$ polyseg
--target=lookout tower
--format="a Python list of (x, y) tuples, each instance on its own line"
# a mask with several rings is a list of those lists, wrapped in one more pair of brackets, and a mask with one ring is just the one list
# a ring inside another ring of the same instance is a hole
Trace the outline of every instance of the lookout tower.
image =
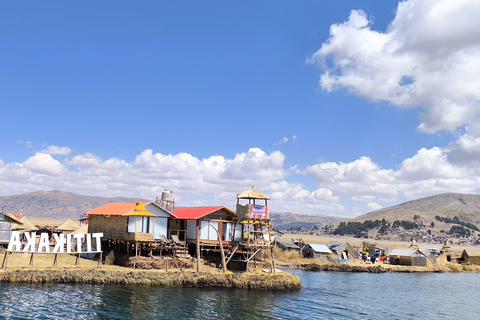
[(244, 263), (246, 271), (252, 263), (255, 266), (261, 262), (269, 264), (273, 271), (275, 270), (273, 251), (274, 244), (273, 227), (269, 215), (268, 203), (269, 197), (261, 192), (252, 188), (237, 194), (235, 225), (234, 231), (232, 229), (230, 242), (232, 245), (227, 256), (227, 263), (231, 260)]

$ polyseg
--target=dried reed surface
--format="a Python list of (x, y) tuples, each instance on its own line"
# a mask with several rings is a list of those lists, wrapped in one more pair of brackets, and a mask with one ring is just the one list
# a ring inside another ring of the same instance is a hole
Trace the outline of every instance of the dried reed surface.
[[(199, 273), (191, 268), (169, 268), (168, 271), (155, 269), (143, 270), (107, 265), (98, 267), (95, 261), (80, 259), (80, 266), (75, 266), (75, 257), (68, 255), (59, 255), (59, 262), (57, 267), (52, 267), (53, 255), (35, 255), (33, 268), (28, 266), (29, 254), (19, 254), (15, 255), (9, 255), (8, 268), (0, 270), (0, 282), (17, 282), (40, 283), (52, 282), (57, 283), (119, 284), (130, 284), (159, 285), (181, 287), (215, 287), (236, 288), (258, 290), (296, 290), (301, 288), (300, 279), (296, 276), (285, 272), (267, 273), (256, 270), (256, 272), (222, 273), (216, 269), (208, 266), (202, 266)], [(60, 264), (60, 257), (64, 264)], [(3, 254), (0, 255), (3, 259)]]

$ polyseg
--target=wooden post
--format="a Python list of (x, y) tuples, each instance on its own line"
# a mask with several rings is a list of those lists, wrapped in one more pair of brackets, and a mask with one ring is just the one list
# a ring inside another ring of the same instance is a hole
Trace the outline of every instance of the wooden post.
[(79, 265), (79, 261), (80, 253), (78, 253), (76, 257), (75, 265), (77, 265), (75, 266)]
[(100, 254), (98, 262), (98, 263), (99, 268), (102, 264), (103, 256), (103, 251), (100, 251)]
[(32, 251), (30, 259), (29, 264), (31, 267), (33, 265), (34, 255), (34, 254)]
[(5, 251), (5, 253), (2, 265), (2, 269), (5, 268), (6, 270), (7, 266), (7, 257), (8, 251)]
[(58, 253), (55, 253), (53, 264), (53, 266), (57, 266), (57, 265), (58, 259), (57, 261), (58, 257)]
[(271, 255), (272, 263), (273, 273), (275, 273), (276, 272), (275, 265), (274, 250), (273, 246), (271, 249)]
[(197, 272), (200, 272), (200, 250), (199, 229), (199, 220), (196, 220), (196, 240), (197, 258)]

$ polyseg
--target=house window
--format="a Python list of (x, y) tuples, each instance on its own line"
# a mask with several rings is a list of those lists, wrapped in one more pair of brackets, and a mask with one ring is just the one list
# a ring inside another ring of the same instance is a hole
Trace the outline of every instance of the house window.
[(128, 219), (128, 227), (127, 232), (130, 233), (152, 233), (153, 231), (153, 218), (151, 217), (133, 216), (129, 216)]

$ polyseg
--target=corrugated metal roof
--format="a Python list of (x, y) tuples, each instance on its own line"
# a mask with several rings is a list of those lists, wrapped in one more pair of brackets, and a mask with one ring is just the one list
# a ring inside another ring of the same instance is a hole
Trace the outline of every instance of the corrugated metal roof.
[(387, 255), (392, 256), (412, 256), (417, 253), (419, 253), (423, 255), (427, 255), (420, 250), (418, 249), (404, 248), (400, 248), (402, 249), (394, 249)]
[(277, 240), (277, 243), (286, 248), (291, 249), (299, 249), (301, 248), (292, 242), (288, 241), (283, 241)]
[(229, 209), (225, 207), (221, 206), (217, 206), (213, 207), (187, 207), (175, 209), (170, 212), (173, 216), (179, 219), (194, 220), (201, 218), (207, 215), (215, 212), (221, 210), (223, 210), (229, 214), (234, 215), (236, 214)]
[(325, 245), (319, 244), (309, 244), (309, 246), (315, 251), (313, 252), (320, 253), (327, 253), (329, 254), (333, 252)]
[[(126, 203), (110, 203), (99, 207), (89, 211), (85, 214), (90, 215), (103, 215), (122, 216), (130, 212), (134, 211), (136, 204), (135, 202), (130, 202)], [(150, 202), (147, 202), (143, 204), (147, 204)]]
[(22, 220), (22, 216), (17, 214), (11, 213), (4, 213), (4, 216), (8, 217), (16, 222), (20, 224), (23, 224)]

